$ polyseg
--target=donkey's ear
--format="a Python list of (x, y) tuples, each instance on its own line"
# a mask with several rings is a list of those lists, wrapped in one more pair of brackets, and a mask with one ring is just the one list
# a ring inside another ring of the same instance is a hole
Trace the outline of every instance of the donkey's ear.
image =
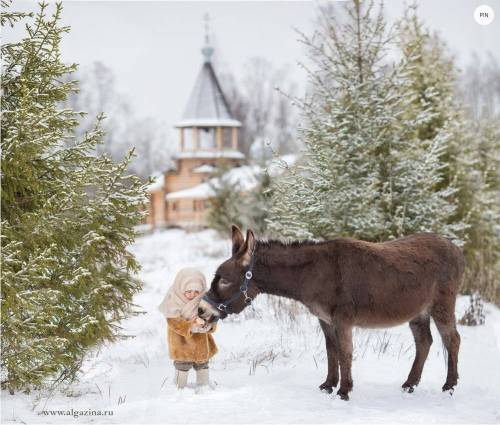
[(251, 258), (253, 254), (256, 243), (256, 240), (254, 234), (252, 230), (247, 230), (247, 233), (245, 242), (242, 249), (241, 250), (241, 264), (246, 267), (250, 262)]
[(244, 239), (243, 235), (241, 231), (236, 225), (232, 225), (232, 255), (235, 255), (240, 249), (244, 243)]

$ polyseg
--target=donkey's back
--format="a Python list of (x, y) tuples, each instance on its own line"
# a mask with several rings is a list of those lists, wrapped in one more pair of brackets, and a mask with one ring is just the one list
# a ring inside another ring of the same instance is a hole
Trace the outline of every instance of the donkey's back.
[(335, 244), (338, 248), (339, 262), (343, 291), (346, 298), (353, 301), (355, 322), (358, 326), (374, 327), (395, 325), (412, 319), (437, 307), (446, 310), (454, 309), (456, 297), (463, 273), (464, 259), (461, 250), (448, 239), (432, 233), (422, 233), (382, 243), (373, 243), (346, 238), (335, 239)]

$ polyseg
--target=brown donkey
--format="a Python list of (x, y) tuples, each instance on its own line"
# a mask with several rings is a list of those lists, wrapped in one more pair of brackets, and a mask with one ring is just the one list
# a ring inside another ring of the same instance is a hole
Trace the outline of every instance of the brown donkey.
[(407, 379), (402, 386), (411, 393), (418, 384), (431, 345), (430, 316), (434, 320), (448, 353), (448, 371), (443, 390), (452, 392), (458, 380), (457, 364), (460, 338), (456, 328), (454, 311), (457, 293), (464, 269), (464, 260), (461, 250), (448, 240), (435, 234), (418, 234), (383, 243), (372, 243), (343, 237), (323, 242), (296, 242), (264, 241), (256, 240), (252, 231), (248, 230), (246, 241), (238, 227), (232, 226), (232, 256), (218, 267), (210, 288), (200, 304), (199, 314), (212, 321), (243, 310), (259, 292), (290, 298), (301, 302), (318, 318), (325, 336), (328, 361), (328, 375), (319, 388), (331, 393), (338, 383), (340, 370), (340, 388), (337, 393), (346, 401), (353, 386), (351, 371), (353, 345), (352, 330), (354, 326), (366, 328), (390, 327), (408, 321), (416, 343), (416, 356)]

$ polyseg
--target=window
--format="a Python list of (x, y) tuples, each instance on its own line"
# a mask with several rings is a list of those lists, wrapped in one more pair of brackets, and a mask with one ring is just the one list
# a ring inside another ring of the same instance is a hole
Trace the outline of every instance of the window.
[(193, 211), (203, 211), (205, 208), (205, 201), (203, 200), (194, 200), (193, 203)]

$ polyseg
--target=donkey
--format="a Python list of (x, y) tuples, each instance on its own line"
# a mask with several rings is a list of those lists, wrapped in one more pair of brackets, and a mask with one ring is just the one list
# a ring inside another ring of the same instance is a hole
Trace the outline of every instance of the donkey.
[(232, 256), (218, 267), (210, 288), (201, 301), (198, 313), (205, 319), (212, 322), (241, 312), (260, 292), (290, 298), (302, 303), (317, 317), (325, 336), (328, 362), (327, 378), (318, 388), (329, 393), (338, 385), (340, 368), (340, 386), (337, 394), (346, 401), (353, 386), (351, 370), (353, 348), (352, 327), (372, 328), (391, 327), (408, 321), (415, 341), (416, 355), (408, 377), (401, 387), (411, 393), (419, 382), (432, 341), (430, 329), (430, 317), (434, 320), (448, 354), (446, 381), (441, 390), (452, 393), (458, 378), (457, 364), (460, 340), (456, 327), (454, 310), (457, 294), (464, 270), (464, 258), (461, 250), (447, 239), (432, 233), (417, 234), (382, 243), (374, 243), (348, 238), (340, 238), (319, 242), (305, 241), (299, 242), (259, 241), (249, 229), (245, 239), (238, 227), (232, 226)]

